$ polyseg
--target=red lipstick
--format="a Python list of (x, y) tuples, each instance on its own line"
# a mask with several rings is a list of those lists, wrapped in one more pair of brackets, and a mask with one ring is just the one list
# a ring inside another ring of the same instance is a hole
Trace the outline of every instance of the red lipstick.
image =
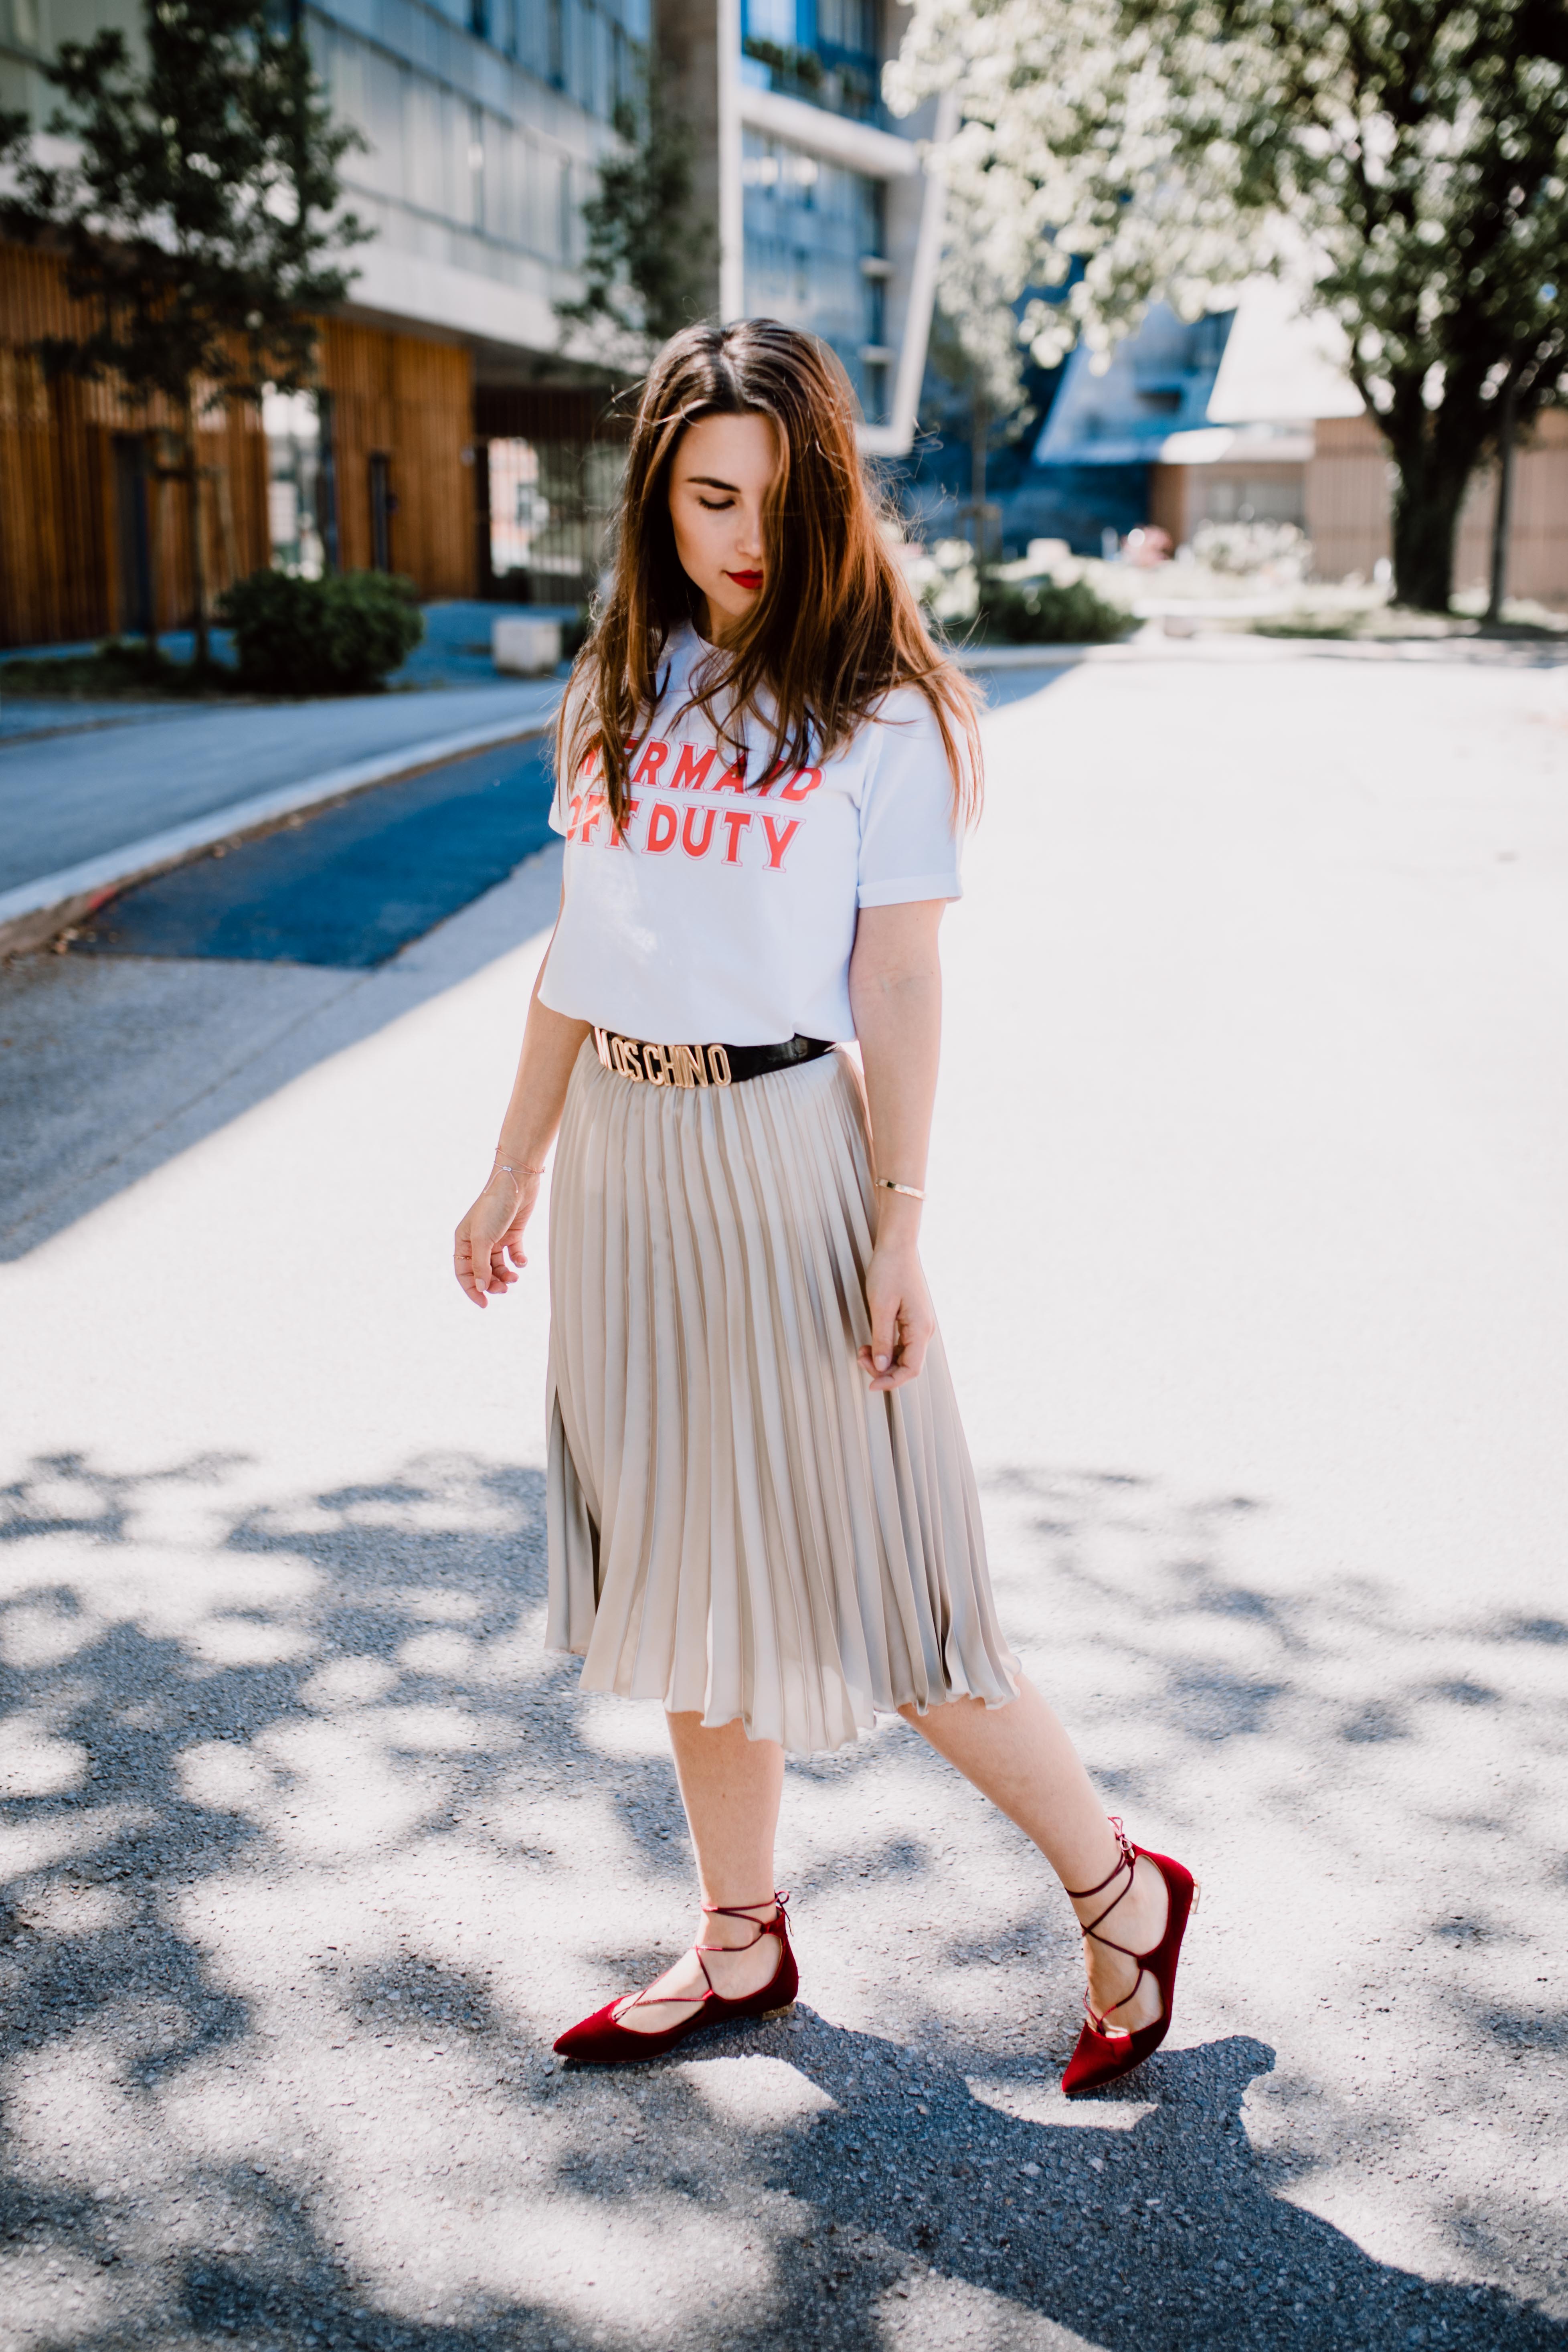
[(763, 585), (764, 575), (761, 571), (731, 572), (726, 573), (736, 584), (748, 591), (757, 591)]

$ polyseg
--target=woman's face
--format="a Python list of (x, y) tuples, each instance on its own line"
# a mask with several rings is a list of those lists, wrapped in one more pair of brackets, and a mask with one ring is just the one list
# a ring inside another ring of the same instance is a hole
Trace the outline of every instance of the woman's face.
[(682, 568), (706, 601), (704, 633), (713, 643), (727, 644), (750, 616), (764, 582), (763, 509), (779, 466), (777, 430), (770, 417), (752, 414), (705, 417), (689, 426), (677, 448), (669, 477), (668, 501), (678, 555)]

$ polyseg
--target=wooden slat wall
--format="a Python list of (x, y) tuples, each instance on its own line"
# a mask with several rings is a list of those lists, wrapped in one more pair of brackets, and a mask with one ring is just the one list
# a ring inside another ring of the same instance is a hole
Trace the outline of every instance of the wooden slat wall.
[[(1391, 467), (1384, 441), (1367, 418), (1320, 420), (1316, 430), (1316, 451), (1307, 468), (1307, 528), (1313, 543), (1317, 575), (1325, 580), (1371, 576), (1374, 562), (1390, 553)], [(1549, 412), (1517, 454), (1508, 576), (1509, 594), (1568, 607), (1568, 415)], [(1490, 468), (1475, 477), (1461, 516), (1456, 548), (1455, 585), (1459, 592), (1489, 582), (1496, 477)]]
[[(25, 347), (39, 335), (69, 332), (74, 307), (65, 293), (60, 265), (52, 255), (0, 245), (0, 645), (86, 640), (129, 625), (119, 608), (113, 435), (171, 426), (174, 420), (161, 403), (134, 409), (112, 383), (47, 383)], [(212, 591), (268, 561), (265, 444), (255, 411), (237, 402), (202, 420), (203, 465), (223, 478), (207, 484), (205, 551)], [(191, 602), (184, 485), (166, 482), (149, 493), (160, 501), (156, 587), (159, 625), (165, 628), (189, 623)]]
[[(130, 625), (119, 607), (113, 435), (174, 425), (160, 404), (134, 411), (113, 384), (47, 383), (25, 347), (39, 335), (68, 332), (72, 311), (56, 257), (24, 248), (0, 245), (0, 646), (84, 641)], [(392, 562), (428, 598), (471, 594), (475, 572), (473, 467), (462, 461), (472, 435), (471, 360), (464, 349), (334, 320), (322, 329), (321, 383), (333, 393), (342, 563), (346, 570), (372, 563), (368, 460), (374, 450), (388, 453), (397, 508), (392, 529)], [(268, 562), (266, 442), (256, 410), (237, 402), (202, 420), (206, 566), (211, 593)], [(167, 481), (152, 493), (159, 501), (155, 590), (160, 627), (189, 625), (191, 601), (184, 486)]]
[(1365, 416), (1319, 421), (1315, 427), (1315, 451), (1307, 467), (1305, 497), (1307, 533), (1313, 546), (1315, 575), (1327, 582), (1358, 576), (1370, 580), (1375, 562), (1389, 556), (1390, 463), (1385, 442)]
[(426, 599), (474, 593), (475, 546), (473, 467), (462, 461), (472, 434), (472, 362), (467, 350), (334, 319), (324, 326), (321, 379), (332, 394), (341, 562), (344, 570), (370, 568), (373, 557), (369, 460), (376, 451), (388, 454), (397, 507), (391, 530), (392, 569), (413, 578)]

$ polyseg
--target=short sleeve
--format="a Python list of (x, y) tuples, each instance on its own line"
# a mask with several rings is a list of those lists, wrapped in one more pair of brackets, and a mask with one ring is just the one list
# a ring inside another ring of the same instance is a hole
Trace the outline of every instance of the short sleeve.
[(953, 779), (935, 714), (919, 690), (907, 689), (893, 697), (872, 723), (878, 739), (859, 810), (858, 904), (864, 908), (961, 897), (960, 841), (956, 831)]
[(580, 680), (574, 680), (568, 692), (567, 706), (562, 717), (556, 739), (555, 780), (548, 819), (551, 828), (559, 835), (569, 837), (571, 790), (563, 758), (563, 747), (570, 743), (588, 690)]

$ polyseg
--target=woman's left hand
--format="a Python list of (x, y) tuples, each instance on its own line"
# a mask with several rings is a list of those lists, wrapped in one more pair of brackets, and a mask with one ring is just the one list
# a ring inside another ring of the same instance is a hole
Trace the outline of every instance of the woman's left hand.
[(879, 1244), (874, 1250), (866, 1277), (866, 1295), (871, 1327), (871, 1341), (858, 1349), (858, 1362), (870, 1378), (871, 1392), (892, 1391), (918, 1376), (935, 1329), (935, 1316), (916, 1246), (911, 1240)]
[(484, 1191), (458, 1223), (454, 1237), (454, 1273), (466, 1296), (482, 1309), (491, 1295), (503, 1296), (528, 1262), (522, 1249), (523, 1232), (539, 1196), (540, 1172), (525, 1169), (519, 1179), (498, 1168)]

